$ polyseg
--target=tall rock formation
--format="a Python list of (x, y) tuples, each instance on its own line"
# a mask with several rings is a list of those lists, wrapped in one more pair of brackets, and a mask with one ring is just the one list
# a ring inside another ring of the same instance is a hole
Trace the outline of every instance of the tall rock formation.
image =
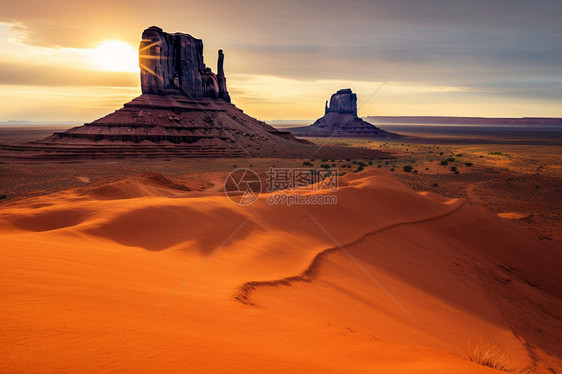
[(357, 116), (357, 95), (350, 89), (341, 89), (331, 96), (329, 103), (326, 100), (325, 111), (325, 115), (310, 126), (286, 129), (296, 136), (307, 137), (358, 137), (381, 138), (398, 138), (400, 135), (382, 130), (375, 126), (363, 120)]
[(187, 34), (179, 33), (170, 34), (153, 25), (143, 32), (139, 48), (139, 60), (142, 95), (125, 104), (118, 110), (94, 121), (62, 132), (57, 132), (34, 145), (34, 151), (46, 150), (59, 158), (100, 158), (133, 155), (144, 157), (221, 157), (289, 155), (296, 152), (301, 154), (309, 152), (310, 142), (296, 139), (291, 133), (280, 131), (247, 115), (230, 103), (224, 70), (224, 54), (222, 50), (218, 50), (217, 75), (203, 63), (203, 41)]
[(139, 50), (139, 63), (141, 70), (141, 88), (143, 94), (176, 95), (183, 95), (194, 99), (206, 97), (216, 99), (222, 99), (230, 103), (230, 98), (226, 86), (226, 81), (223, 68), (224, 60), (224, 53), (219, 49), (218, 60), (218, 75), (212, 72), (210, 68), (206, 67), (203, 58), (203, 41), (190, 35), (181, 33), (169, 34), (154, 25), (143, 32)]
[(350, 114), (357, 116), (357, 99), (356, 94), (352, 93), (352, 89), (341, 89), (331, 96), (330, 103), (328, 107), (328, 101), (326, 101), (325, 114), (331, 113)]

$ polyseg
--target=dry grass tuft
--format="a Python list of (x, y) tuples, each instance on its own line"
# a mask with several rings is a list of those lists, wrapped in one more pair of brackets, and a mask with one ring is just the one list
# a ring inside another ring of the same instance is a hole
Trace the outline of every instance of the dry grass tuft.
[(509, 372), (514, 371), (514, 364), (503, 347), (494, 343), (483, 341), (485, 340), (481, 340), (476, 343), (469, 342), (468, 347), (468, 358), (469, 360), (478, 364), (499, 370)]

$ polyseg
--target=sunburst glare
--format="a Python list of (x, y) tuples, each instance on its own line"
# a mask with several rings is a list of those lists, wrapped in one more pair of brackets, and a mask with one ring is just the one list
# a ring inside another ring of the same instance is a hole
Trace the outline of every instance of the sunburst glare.
[(96, 48), (92, 52), (97, 69), (108, 71), (135, 72), (139, 70), (138, 61), (138, 51), (130, 45), (121, 41), (115, 40), (110, 40), (102, 43)]

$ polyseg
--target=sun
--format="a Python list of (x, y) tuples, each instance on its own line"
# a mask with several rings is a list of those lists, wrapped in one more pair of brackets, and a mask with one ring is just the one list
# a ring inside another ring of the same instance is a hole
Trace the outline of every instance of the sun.
[(138, 60), (138, 51), (130, 45), (124, 42), (116, 40), (109, 40), (102, 43), (96, 48), (93, 51), (94, 60), (98, 69), (108, 71), (133, 72), (139, 71)]

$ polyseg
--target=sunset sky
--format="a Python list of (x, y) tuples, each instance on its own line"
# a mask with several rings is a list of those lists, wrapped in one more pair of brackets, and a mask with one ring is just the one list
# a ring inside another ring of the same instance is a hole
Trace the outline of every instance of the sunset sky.
[[(120, 107), (125, 102), (141, 94), (136, 52), (142, 31), (153, 24), (169, 32), (184, 32), (204, 40), (205, 63), (216, 71), (217, 48), (224, 49), (227, 83), (233, 102), (247, 113), (263, 120), (286, 119), (315, 119), (323, 115), (324, 101), (339, 88), (351, 88), (358, 94), (359, 115), (447, 115), (470, 116), (562, 116), (562, 1), (479, 0), (467, 1), (436, 0), (430, 1), (363, 1), (261, 0), (237, 1), (219, 0), (211, 2), (170, 0), (82, 1), (0, 0), (0, 120), (91, 121)], [(379, 88), (375, 95), (364, 105), (365, 100)], [(380, 87), (394, 73), (387, 85)]]

